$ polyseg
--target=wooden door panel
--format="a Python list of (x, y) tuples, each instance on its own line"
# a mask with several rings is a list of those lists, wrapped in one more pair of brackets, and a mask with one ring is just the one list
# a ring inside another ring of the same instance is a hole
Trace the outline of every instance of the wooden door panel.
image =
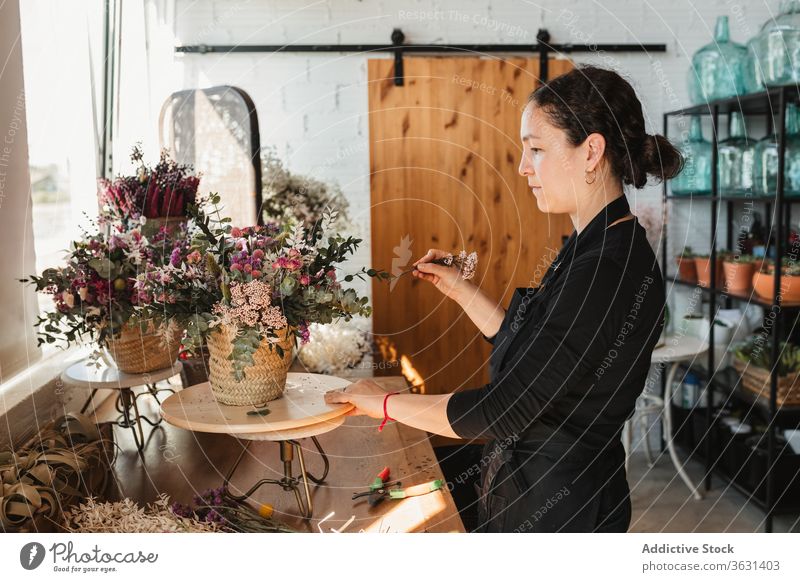
[[(529, 94), (537, 85), (538, 59), (510, 58), (504, 60), (463, 57), (405, 57), (405, 85), (393, 85), (393, 59), (368, 60), (371, 193), (372, 264), (388, 271), (401, 272), (433, 246), (456, 253), (461, 249), (478, 252), (479, 262), (475, 282), (491, 297), (507, 306), (515, 287), (537, 285), (535, 273), (543, 274), (561, 244), (561, 237), (573, 231), (568, 215), (546, 215), (540, 212), (524, 178), (517, 173), (521, 150), (519, 135), (520, 114)], [(431, 285), (406, 274), (393, 285), (373, 280), (374, 332), (383, 347), (388, 369), (397, 360), (418, 392), (443, 393), (482, 385), (488, 381), (487, 362), (491, 347), (464, 312)], [(569, 61), (552, 61), (550, 72), (554, 76), (573, 68)]]

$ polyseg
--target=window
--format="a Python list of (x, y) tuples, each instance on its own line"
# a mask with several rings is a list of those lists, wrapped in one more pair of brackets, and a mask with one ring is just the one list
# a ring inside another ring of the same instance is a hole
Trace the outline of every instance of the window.
[(70, 241), (80, 236), (79, 225), (87, 223), (84, 213), (94, 217), (97, 209), (96, 182), (99, 171), (99, 156), (102, 133), (104, 59), (103, 55), (104, 1), (64, 2), (57, 0), (26, 0), (20, 3), (21, 31), (31, 184), (33, 231), (37, 272), (59, 264)]

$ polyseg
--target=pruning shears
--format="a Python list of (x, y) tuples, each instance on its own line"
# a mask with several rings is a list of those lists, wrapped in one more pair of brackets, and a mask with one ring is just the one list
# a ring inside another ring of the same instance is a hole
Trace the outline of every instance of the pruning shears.
[(402, 499), (415, 496), (423, 495), (442, 488), (444, 482), (440, 479), (404, 488), (397, 487), (389, 489), (389, 485), (397, 486), (402, 485), (400, 481), (390, 483), (386, 481), (389, 476), (389, 468), (387, 467), (375, 478), (368, 491), (354, 493), (352, 497), (353, 500), (363, 497), (368, 497), (369, 505), (373, 507), (377, 505), (384, 499)]

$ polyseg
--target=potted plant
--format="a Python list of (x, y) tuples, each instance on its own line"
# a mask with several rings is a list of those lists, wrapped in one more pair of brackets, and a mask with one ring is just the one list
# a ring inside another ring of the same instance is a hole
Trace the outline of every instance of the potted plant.
[[(782, 271), (779, 290), (782, 303), (800, 303), (800, 265), (793, 263), (787, 264), (783, 264), (781, 270)], [(774, 261), (767, 259), (762, 262), (761, 267), (753, 274), (753, 287), (756, 293), (761, 297), (770, 301), (774, 299), (775, 268)]]
[(137, 275), (169, 262), (177, 242), (162, 229), (149, 240), (138, 228), (127, 230), (121, 223), (101, 217), (96, 223), (97, 229), (94, 233), (84, 230), (82, 239), (71, 244), (64, 267), (46, 269), (40, 276), (32, 276), (20, 281), (35, 285), (37, 291), (52, 296), (55, 308), (40, 315), (35, 324), (39, 334), (38, 343), (59, 343), (65, 348), (77, 342), (90, 341), (98, 348), (92, 354), (95, 360), (105, 352), (120, 370), (129, 373), (142, 373), (168, 367), (176, 360), (183, 331), (174, 321), (156, 321), (142, 314), (142, 304), (159, 298), (143, 296), (136, 285)]
[(692, 251), (691, 247), (686, 246), (678, 257), (676, 257), (676, 262), (678, 266), (678, 278), (683, 281), (693, 283), (697, 281), (697, 271), (695, 261), (695, 255)]
[(729, 254), (723, 260), (723, 267), (726, 289), (731, 292), (740, 294), (745, 293), (750, 289), (756, 265), (754, 256), (743, 254)]
[[(730, 347), (734, 355), (733, 365), (742, 378), (741, 384), (747, 389), (760, 396), (769, 397), (771, 387), (772, 353), (772, 345), (767, 331), (762, 331)], [(800, 375), (800, 347), (782, 340), (779, 344), (779, 358), (774, 370), (778, 377), (778, 385), (776, 397), (778, 406), (800, 404), (800, 383), (798, 379)]]
[(261, 405), (282, 395), (291, 358), (297, 341), (308, 342), (310, 323), (329, 323), (340, 318), (348, 320), (355, 316), (368, 316), (371, 312), (367, 297), (360, 297), (354, 289), (341, 285), (363, 275), (389, 279), (389, 273), (364, 268), (339, 280), (335, 268), (357, 249), (360, 239), (342, 236), (335, 231), (336, 212), (325, 212), (322, 220), (310, 226), (290, 221), (243, 228), (234, 227), (218, 212), (219, 196), (213, 194), (209, 200), (210, 214), (195, 206), (189, 211), (198, 230), (177, 266), (166, 266), (152, 278), (144, 277), (143, 290), (158, 290), (165, 279), (167, 288), (198, 287), (203, 296), (199, 303), (173, 309), (172, 316), (187, 324), (187, 346), (191, 351), (207, 344), (209, 355), (209, 381), (215, 398), (225, 405)]
[[(711, 283), (711, 278), (710, 255), (706, 254), (695, 255), (695, 262), (697, 273), (697, 278), (699, 285), (706, 287), (710, 287)], [(722, 266), (724, 253), (717, 253), (716, 262), (716, 275), (715, 280), (718, 286), (721, 283), (723, 276)]]

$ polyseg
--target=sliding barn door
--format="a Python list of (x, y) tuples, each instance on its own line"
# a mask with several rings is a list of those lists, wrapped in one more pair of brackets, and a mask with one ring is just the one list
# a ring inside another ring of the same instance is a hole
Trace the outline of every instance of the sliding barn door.
[[(430, 248), (440, 248), (456, 254), (461, 250), (478, 252), (479, 260), (475, 282), (492, 298), (507, 307), (515, 287), (535, 286), (560, 247), (562, 236), (573, 232), (569, 216), (541, 214), (524, 178), (517, 173), (521, 154), (520, 117), (529, 93), (538, 86), (538, 59), (424, 58), (405, 57), (403, 87), (393, 83), (393, 59), (369, 59), (369, 124), (370, 138), (372, 265), (390, 272), (401, 273)], [(431, 284), (406, 275), (391, 284), (373, 280), (374, 330), (384, 360), (378, 370), (402, 371), (420, 393), (445, 393), (481, 385), (488, 381), (487, 364), (491, 346), (457, 304), (440, 294)], [(550, 63), (550, 75), (555, 76), (572, 68), (567, 60)]]

